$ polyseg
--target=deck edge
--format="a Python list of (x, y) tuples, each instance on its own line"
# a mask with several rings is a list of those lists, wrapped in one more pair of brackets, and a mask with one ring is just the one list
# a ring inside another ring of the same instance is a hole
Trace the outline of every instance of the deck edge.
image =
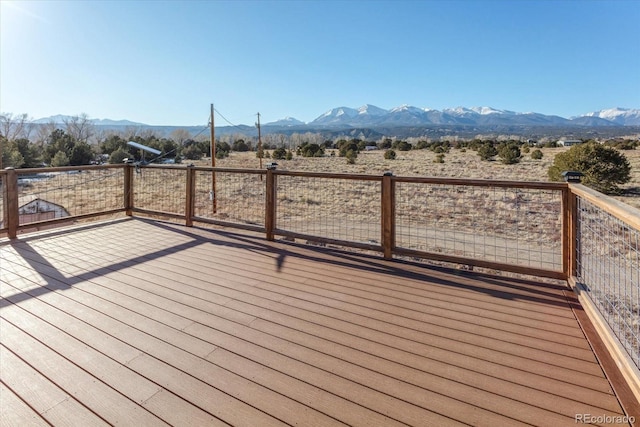
[(575, 298), (582, 309), (577, 308), (575, 304), (571, 304), (572, 310), (582, 329), (602, 369), (627, 416), (634, 419), (633, 425), (640, 425), (640, 372), (619, 342), (614, 338), (614, 334), (588, 296), (583, 286), (572, 277), (568, 281), (573, 294), (564, 293), (568, 300)]

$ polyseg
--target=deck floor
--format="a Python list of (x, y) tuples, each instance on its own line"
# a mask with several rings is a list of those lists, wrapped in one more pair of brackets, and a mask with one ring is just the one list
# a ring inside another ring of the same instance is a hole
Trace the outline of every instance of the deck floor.
[(385, 261), (374, 257), (294, 245), (283, 241), (267, 242), (261, 237), (185, 227), (151, 220), (127, 219), (25, 235), (13, 242), (0, 240), (0, 425), (118, 425), (135, 426), (178, 425), (316, 426), (325, 425), (537, 425), (548, 426), (575, 425), (576, 414), (623, 416), (620, 406), (570, 307), (576, 302), (563, 286)]

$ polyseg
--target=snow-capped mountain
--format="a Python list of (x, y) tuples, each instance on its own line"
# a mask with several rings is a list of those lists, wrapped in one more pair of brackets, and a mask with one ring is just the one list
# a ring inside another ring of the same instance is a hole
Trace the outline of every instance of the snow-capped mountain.
[(589, 113), (578, 117), (594, 117), (607, 120), (616, 124), (630, 126), (628, 125), (636, 126), (640, 126), (640, 109), (634, 109), (622, 108), (616, 107), (618, 108), (607, 109)]
[[(535, 113), (521, 113), (484, 106), (467, 108), (461, 107), (440, 110), (403, 105), (387, 110), (368, 104), (358, 109), (346, 107), (340, 107), (332, 109), (307, 124), (311, 126), (349, 126), (353, 127), (374, 126), (420, 126), (441, 124), (442, 125), (468, 125), (483, 126), (506, 125), (531, 126), (543, 126), (580, 125), (562, 117)], [(605, 125), (607, 121), (600, 124)]]
[(364, 115), (372, 117), (377, 117), (387, 115), (388, 111), (373, 105), (369, 104), (365, 104), (357, 110), (359, 115)]
[[(487, 106), (446, 108), (442, 110), (427, 108), (421, 108), (405, 104), (387, 110), (370, 104), (366, 104), (358, 108), (353, 108), (344, 106), (331, 109), (310, 122), (306, 123), (292, 117), (286, 117), (280, 120), (264, 124), (273, 131), (280, 129), (284, 131), (303, 131), (324, 129), (334, 130), (339, 129), (366, 128), (373, 129), (379, 128), (390, 129), (396, 127), (431, 127), (439, 125), (448, 126), (516, 126), (595, 127), (640, 126), (640, 109), (620, 108), (607, 109), (569, 118), (532, 112), (523, 113), (499, 109)], [(90, 119), (92, 124), (109, 129), (125, 129), (129, 127), (146, 127), (147, 125), (126, 120)], [(72, 116), (57, 115), (49, 117), (33, 120), (34, 124), (41, 125), (51, 123), (62, 125), (74, 118)], [(254, 126), (248, 126), (248, 132)]]
[(358, 116), (359, 114), (358, 110), (353, 108), (345, 107), (338, 107), (332, 109), (315, 119), (312, 123), (317, 124), (341, 124), (345, 122), (352, 122), (352, 119)]
[(300, 126), (305, 124), (305, 123), (299, 120), (292, 117), (284, 117), (286, 118), (282, 119), (272, 122), (264, 125), (266, 126)]

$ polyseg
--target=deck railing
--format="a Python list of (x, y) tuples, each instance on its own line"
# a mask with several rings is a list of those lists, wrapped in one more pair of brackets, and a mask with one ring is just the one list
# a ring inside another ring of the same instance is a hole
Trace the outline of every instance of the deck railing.
[[(572, 254), (570, 282), (578, 294), (585, 308), (590, 314), (602, 337), (617, 337), (608, 343), (612, 352), (620, 344), (625, 352), (619, 352), (620, 358), (619, 363), (621, 367), (631, 369), (629, 376), (639, 379), (640, 357), (640, 211), (582, 185), (570, 184), (572, 199), (570, 203), (572, 212), (571, 249)], [(637, 391), (640, 391), (640, 383), (636, 383)]]
[[(0, 231), (13, 238), (21, 231), (100, 215), (118, 213), (156, 215), (184, 220), (187, 226), (200, 222), (264, 232), (270, 241), (279, 236), (327, 245), (337, 245), (382, 253), (385, 258), (401, 257), (422, 258), (505, 271), (569, 280), (581, 297), (594, 307), (592, 315), (601, 317), (609, 335), (616, 336), (637, 371), (639, 365), (640, 237), (640, 212), (581, 185), (562, 183), (543, 183), (408, 177), (298, 172), (280, 170), (230, 169), (204, 167), (111, 165), (103, 166), (13, 170), (0, 171), (0, 210), (3, 220)], [(67, 212), (62, 216), (48, 219), (27, 214), (21, 200), (40, 200), (40, 206), (61, 207)]]
[(57, 168), (7, 169), (0, 172), (0, 182), (2, 182), (2, 206), (0, 212), (2, 212), (0, 231), (14, 237), (19, 230), (26, 230), (70, 222), (76, 220), (117, 213), (124, 210), (125, 175), (128, 170), (120, 165), (64, 167)]

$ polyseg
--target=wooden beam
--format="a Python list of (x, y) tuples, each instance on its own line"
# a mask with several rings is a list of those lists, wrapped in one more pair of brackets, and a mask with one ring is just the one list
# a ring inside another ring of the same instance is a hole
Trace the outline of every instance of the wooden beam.
[(267, 240), (274, 241), (274, 231), (276, 227), (277, 199), (277, 178), (274, 169), (267, 169), (266, 176), (266, 193), (265, 216), (265, 227)]
[(187, 167), (186, 184), (185, 211), (185, 225), (190, 228), (193, 224), (194, 204), (195, 182), (195, 175), (192, 164)]
[(8, 237), (14, 240), (17, 236), (17, 231), (19, 224), (18, 187), (17, 180), (17, 175), (16, 171), (13, 167), (5, 168), (6, 172), (5, 178), (6, 180), (5, 185), (6, 215), (6, 222), (8, 229)]
[(381, 190), (381, 240), (385, 259), (392, 259), (395, 246), (395, 184), (392, 173), (388, 172), (383, 175)]

